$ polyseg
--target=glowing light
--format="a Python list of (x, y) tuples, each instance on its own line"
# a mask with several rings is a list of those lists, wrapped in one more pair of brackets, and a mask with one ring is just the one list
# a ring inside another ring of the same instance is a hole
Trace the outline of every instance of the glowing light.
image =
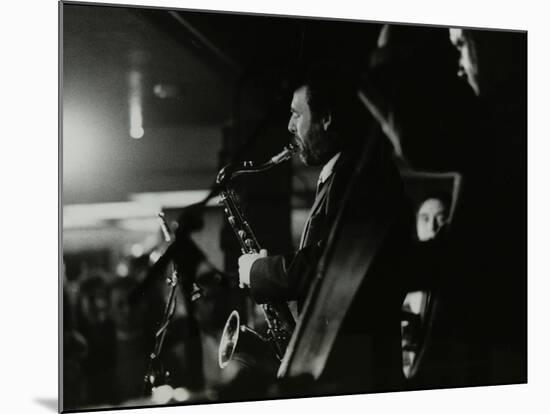
[(138, 257), (142, 256), (144, 252), (144, 249), (142, 245), (138, 243), (132, 245), (130, 250), (132, 255), (133, 256), (137, 258)]
[(168, 385), (161, 385), (163, 386), (156, 387), (152, 389), (152, 399), (154, 403), (159, 404), (165, 404), (169, 402), (172, 398), (174, 393), (174, 391), (172, 387)]
[[(208, 190), (188, 190), (184, 191), (149, 192), (139, 193), (135, 193), (130, 196), (132, 200), (138, 202), (149, 203), (166, 208), (177, 208), (197, 203), (205, 199), (211, 191)], [(214, 197), (208, 201), (207, 206), (218, 206), (218, 197)]]
[(181, 89), (178, 85), (174, 84), (164, 83), (159, 83), (154, 86), (153, 91), (155, 95), (159, 98), (163, 99), (170, 98), (174, 98), (181, 95)]
[(116, 270), (117, 275), (121, 277), (127, 277), (129, 273), (128, 265), (125, 263), (122, 262), (117, 265)]
[(154, 251), (150, 254), (149, 258), (150, 262), (155, 263), (160, 259), (161, 255), (161, 253), (157, 251)]
[(186, 388), (180, 387), (176, 388), (173, 392), (173, 398), (175, 401), (180, 402), (186, 401), (191, 398), (191, 394)]
[(156, 216), (160, 208), (159, 206), (152, 203), (135, 202), (118, 202), (64, 205), (63, 210), (63, 225), (64, 229), (70, 228), (87, 227), (92, 227), (104, 224), (105, 220), (126, 220), (131, 218), (138, 219), (151, 219), (154, 225), (153, 229), (158, 229), (158, 224), (156, 220)]
[(129, 132), (131, 137), (135, 139), (141, 139), (144, 135), (143, 123), (142, 104), (143, 91), (142, 82), (142, 74), (134, 69), (129, 75), (129, 112), (130, 128)]
[(140, 126), (138, 126), (132, 125), (130, 129), (130, 136), (135, 139), (139, 139), (143, 137), (144, 135), (144, 129)]

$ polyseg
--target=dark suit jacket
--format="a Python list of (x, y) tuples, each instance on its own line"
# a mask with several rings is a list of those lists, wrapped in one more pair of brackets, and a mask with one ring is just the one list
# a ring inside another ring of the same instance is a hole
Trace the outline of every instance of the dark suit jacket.
[(251, 268), (250, 285), (252, 295), (257, 303), (290, 301), (297, 300), (300, 307), (305, 298), (313, 275), (323, 251), (325, 242), (333, 223), (349, 180), (350, 173), (354, 165), (355, 152), (343, 152), (335, 164), (332, 173), (318, 191), (306, 226), (307, 232), (301, 248), (294, 252), (284, 255), (276, 255), (256, 260)]

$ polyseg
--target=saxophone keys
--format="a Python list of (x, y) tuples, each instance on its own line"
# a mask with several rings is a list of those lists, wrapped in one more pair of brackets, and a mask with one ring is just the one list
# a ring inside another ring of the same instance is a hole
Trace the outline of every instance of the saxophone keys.
[(235, 217), (233, 216), (229, 216), (228, 219), (228, 223), (229, 221), (230, 225), (234, 226), (236, 222)]
[(244, 240), (246, 236), (246, 232), (243, 230), (239, 230), (238, 233), (239, 237)]

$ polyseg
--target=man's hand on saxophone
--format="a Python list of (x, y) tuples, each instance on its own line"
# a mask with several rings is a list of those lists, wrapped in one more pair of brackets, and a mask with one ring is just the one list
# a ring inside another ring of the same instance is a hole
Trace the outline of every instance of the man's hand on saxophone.
[(250, 271), (253, 264), (256, 260), (263, 257), (267, 257), (267, 250), (261, 249), (259, 253), (250, 253), (241, 255), (238, 261), (239, 267), (239, 286), (242, 288), (250, 286)]

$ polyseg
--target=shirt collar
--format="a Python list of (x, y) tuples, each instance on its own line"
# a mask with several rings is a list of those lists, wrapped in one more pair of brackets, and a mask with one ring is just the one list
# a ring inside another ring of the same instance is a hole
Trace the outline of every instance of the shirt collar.
[(340, 152), (335, 155), (325, 164), (320, 173), (318, 184), (319, 185), (323, 184), (332, 174), (334, 166), (341, 154)]

